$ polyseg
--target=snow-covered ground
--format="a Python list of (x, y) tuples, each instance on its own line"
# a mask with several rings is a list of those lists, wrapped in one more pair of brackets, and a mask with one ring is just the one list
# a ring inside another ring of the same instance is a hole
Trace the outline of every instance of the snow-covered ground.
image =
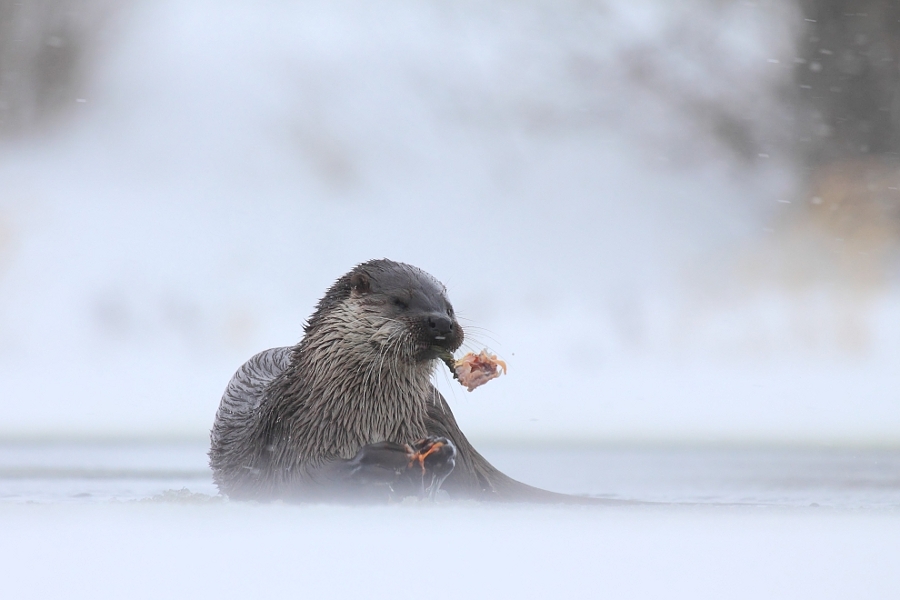
[(271, 597), (390, 598), (419, 595), (468, 598), (525, 598), (698, 599), (735, 598), (885, 599), (895, 597), (900, 585), (896, 564), (900, 526), (898, 515), (734, 508), (704, 509), (619, 508), (615, 509), (471, 506), (406, 506), (369, 508), (221, 505), (139, 504), (104, 506), (0, 506), (0, 521), (4, 533), (0, 546), (5, 596), (17, 598), (236, 598)]
[(140, 444), (108, 443), (0, 444), (0, 568), (4, 598), (288, 597), (387, 598), (417, 594), (472, 598), (744, 598), (887, 599), (900, 590), (896, 561), (900, 548), (900, 454), (896, 451), (809, 450), (793, 448), (483, 447), (486, 457), (522, 480), (559, 490), (649, 503), (587, 507), (483, 504), (445, 500), (376, 507), (234, 503), (215, 497), (201, 443)]
[[(524, 482), (553, 491), (630, 502), (651, 502), (664, 506), (687, 505), (739, 505), (765, 507), (820, 507), (843, 510), (900, 510), (900, 452), (895, 449), (870, 449), (696, 445), (684, 446), (633, 444), (584, 445), (478, 444), (479, 451), (501, 470)], [(208, 497), (218, 495), (207, 462), (207, 444), (199, 442), (61, 442), (38, 442), (0, 443), (0, 503), (68, 503), (73, 504), (123, 502), (166, 496), (183, 489)]]

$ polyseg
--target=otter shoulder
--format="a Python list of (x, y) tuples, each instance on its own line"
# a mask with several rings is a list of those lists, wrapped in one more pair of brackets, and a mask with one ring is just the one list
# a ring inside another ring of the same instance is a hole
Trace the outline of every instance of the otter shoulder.
[(223, 395), (220, 408), (235, 412), (243, 412), (256, 408), (262, 400), (266, 387), (289, 366), (293, 347), (280, 347), (270, 349), (256, 354), (239, 368), (230, 381)]

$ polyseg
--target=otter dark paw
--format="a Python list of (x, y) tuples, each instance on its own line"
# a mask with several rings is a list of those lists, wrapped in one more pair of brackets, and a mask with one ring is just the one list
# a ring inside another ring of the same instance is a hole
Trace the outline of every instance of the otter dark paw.
[(364, 485), (381, 484), (391, 485), (407, 470), (410, 456), (415, 452), (409, 445), (385, 441), (363, 446), (347, 464), (349, 478), (356, 483)]
[(382, 489), (388, 490), (391, 497), (397, 499), (412, 495), (434, 499), (442, 484), (455, 467), (456, 448), (449, 439), (438, 437), (426, 437), (409, 444), (400, 444), (388, 441), (364, 445), (351, 460), (334, 463), (333, 467), (339, 471), (341, 480), (352, 485), (357, 492), (363, 489), (373, 490)]
[(420, 497), (427, 497), (434, 499), (442, 484), (455, 467), (456, 449), (453, 443), (449, 439), (441, 437), (430, 436), (416, 441), (411, 444), (408, 467), (410, 476), (418, 485)]

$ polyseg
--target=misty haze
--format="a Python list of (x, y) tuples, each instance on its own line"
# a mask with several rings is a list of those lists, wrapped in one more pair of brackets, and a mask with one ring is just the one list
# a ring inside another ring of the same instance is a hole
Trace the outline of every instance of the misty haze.
[[(135, 0), (0, 1), (0, 547), (3, 597), (397, 597), (419, 587), (448, 597), (889, 598), (900, 592), (900, 77), (900, 6), (888, 0), (503, 2), (150, 2)], [(230, 501), (218, 493), (208, 465), (209, 434), (224, 388), (240, 364), (262, 349), (296, 345), (317, 302), (336, 279), (360, 262), (384, 257), (418, 266), (444, 283), (467, 336), (462, 352), (488, 350), (505, 360), (509, 373), (469, 393), (439, 364), (434, 379), (469, 439), (492, 463), (517, 479), (548, 490), (626, 503), (594, 507), (503, 505), (443, 499), (364, 507)]]

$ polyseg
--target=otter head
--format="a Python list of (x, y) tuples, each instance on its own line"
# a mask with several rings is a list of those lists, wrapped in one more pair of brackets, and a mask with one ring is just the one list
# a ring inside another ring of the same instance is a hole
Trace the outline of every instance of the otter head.
[(336, 282), (321, 301), (306, 327), (307, 337), (321, 330), (341, 327), (345, 336), (341, 341), (343, 346), (380, 359), (387, 356), (408, 363), (425, 363), (436, 358), (449, 356), (462, 344), (464, 336), (447, 296), (445, 287), (434, 277), (414, 266), (383, 259), (360, 264)]

